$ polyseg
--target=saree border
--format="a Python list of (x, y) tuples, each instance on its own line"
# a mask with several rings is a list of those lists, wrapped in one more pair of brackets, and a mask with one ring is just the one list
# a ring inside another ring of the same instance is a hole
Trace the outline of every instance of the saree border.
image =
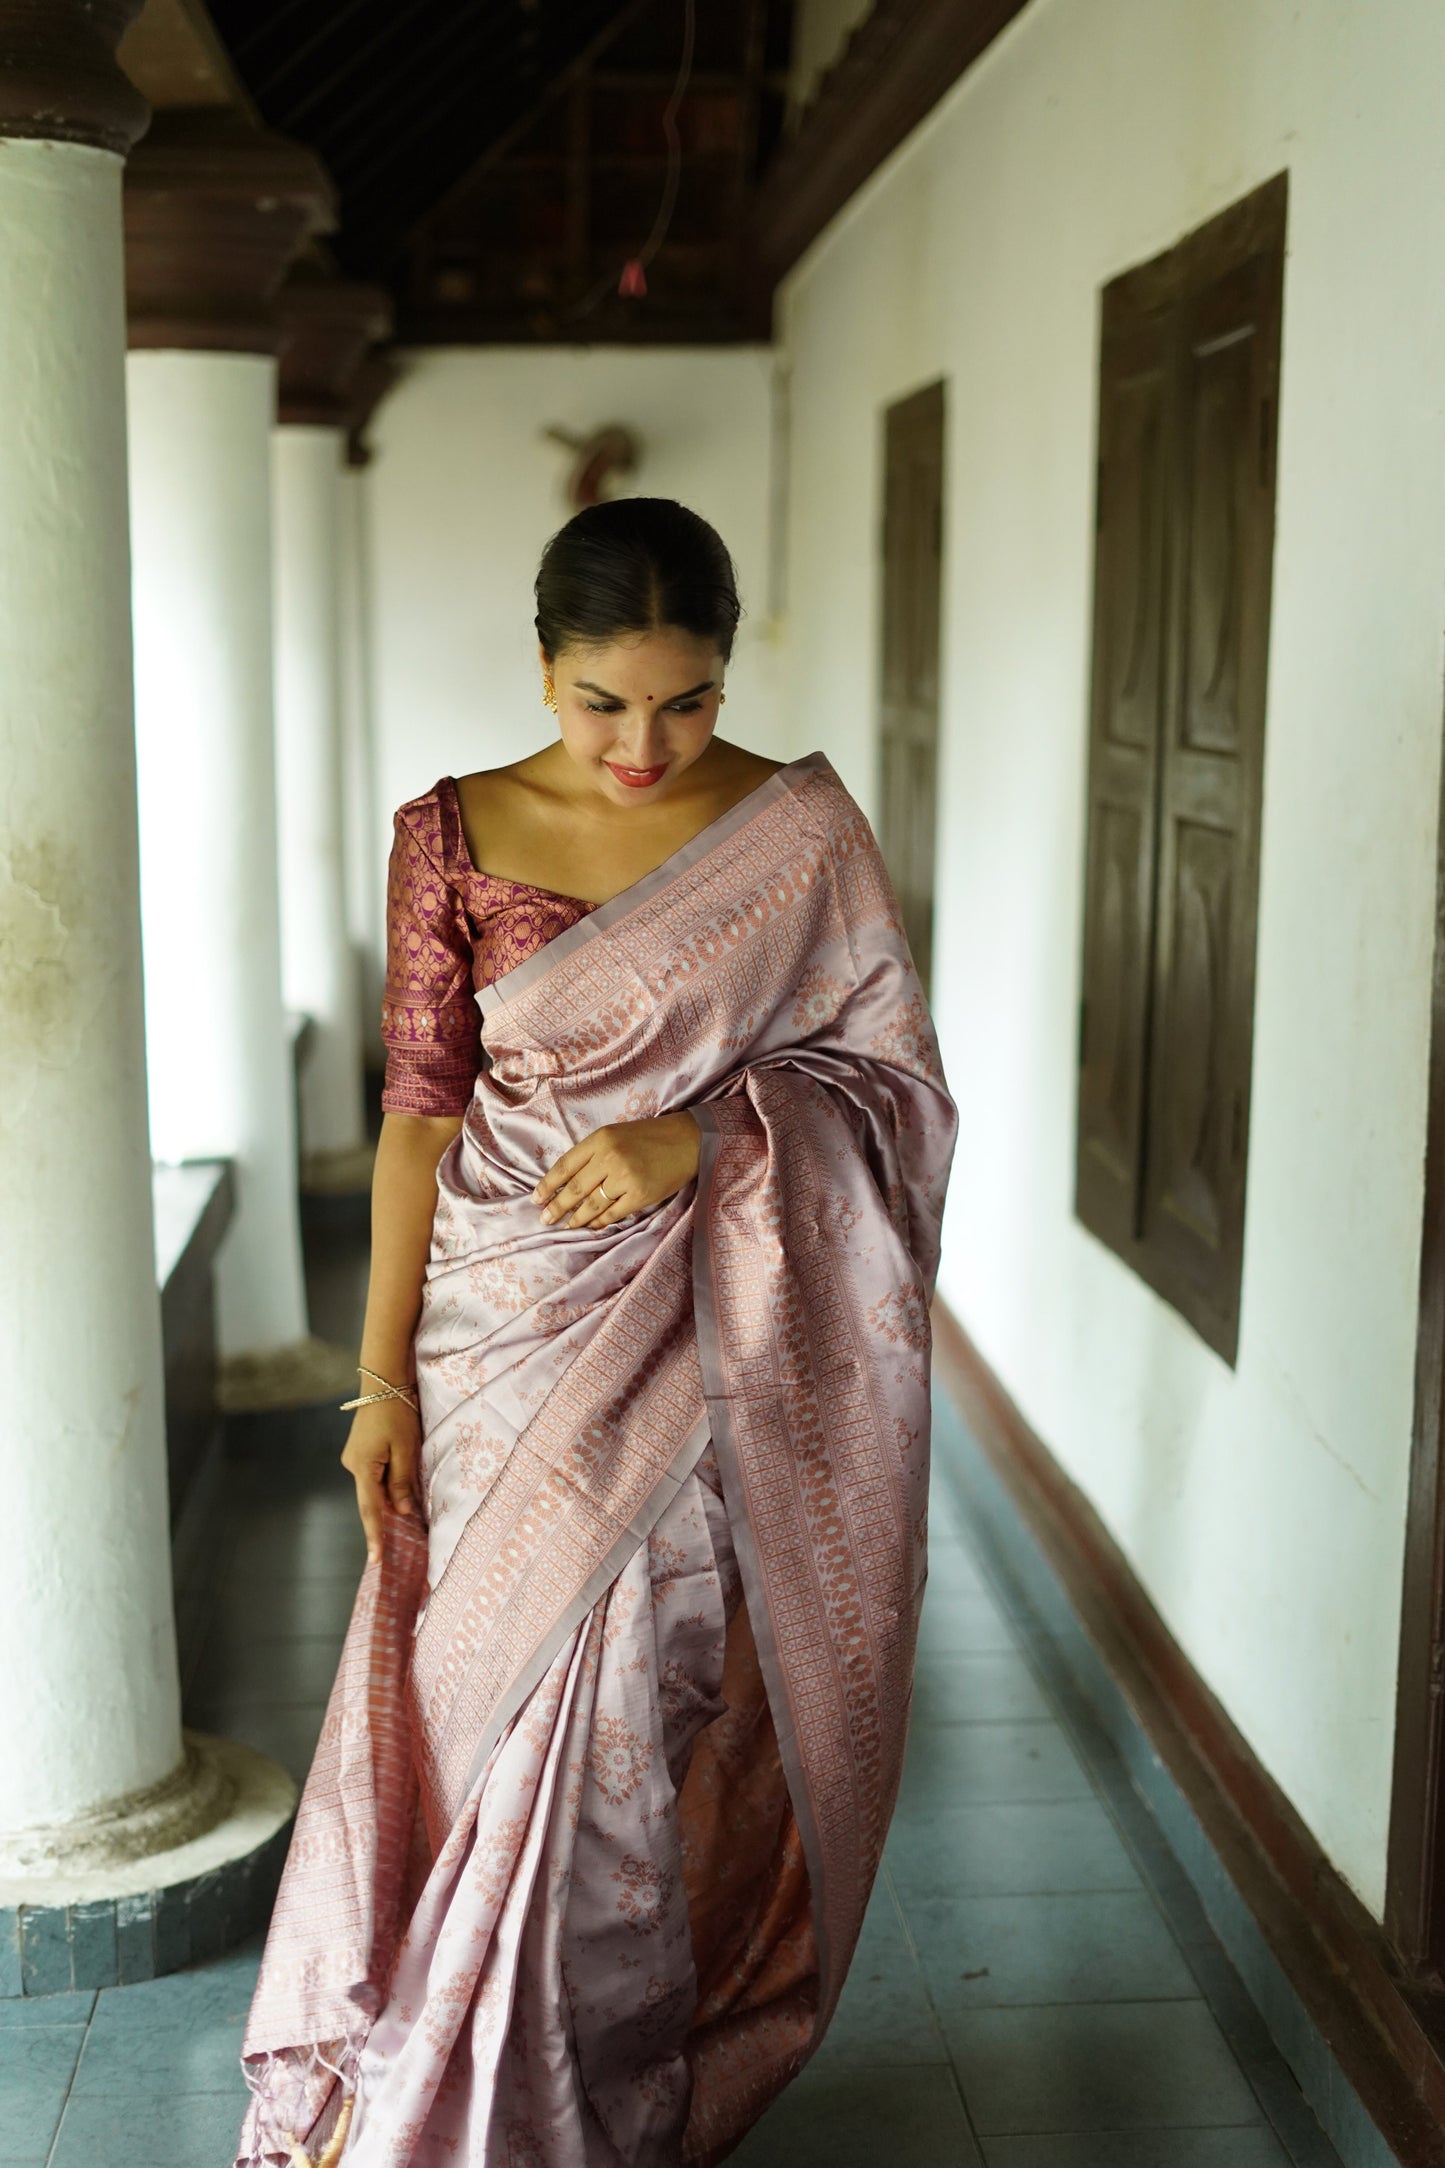
[(690, 1107), (702, 1131), (693, 1228), (693, 1283), (694, 1317), (705, 1404), (723, 1486), (724, 1502), (785, 1778), (810, 1881), (813, 1933), (819, 1961), (820, 1996), (813, 2044), (821, 2040), (837, 1997), (826, 1919), (823, 1847), (809, 1792), (782, 1657), (774, 1634), (767, 1587), (744, 1497), (729, 1397), (720, 1388), (724, 1372), (709, 1236), (711, 1194), (723, 1138), (710, 1105), (701, 1101)]
[(606, 932), (704, 859), (777, 798), (791, 793), (797, 784), (813, 774), (837, 774), (824, 751), (816, 750), (779, 767), (652, 870), (558, 934), (527, 959), (474, 993), (484, 1020), (523, 993), (593, 937)]
[(497, 1704), (479, 1738), (465, 1784), (463, 1802), (469, 1799), (502, 1735), (549, 1670), (563, 1646), (644, 1542), (693, 1472), (710, 1439), (709, 1418), (706, 1407), (675, 1458), (661, 1474), (643, 1512), (636, 1514), (548, 1633)]

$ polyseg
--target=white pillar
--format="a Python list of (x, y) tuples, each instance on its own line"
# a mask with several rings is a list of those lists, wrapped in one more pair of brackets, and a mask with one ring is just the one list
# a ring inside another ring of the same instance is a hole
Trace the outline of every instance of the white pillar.
[(154, 1150), (163, 1160), (224, 1154), (237, 1162), (237, 1215), (217, 1260), (218, 1328), (224, 1354), (257, 1352), (297, 1343), (308, 1331), (299, 1232), (292, 1058), (281, 992), (272, 667), (270, 443), (277, 367), (269, 354), (149, 348), (130, 353), (128, 369), (132, 462), (131, 510), (147, 1030)]
[(384, 894), (389, 827), (384, 838), (378, 826), (375, 786), (371, 637), (368, 466), (349, 464), (343, 469), (341, 489), (342, 583), (342, 727), (348, 931), (358, 970), (362, 1011), (362, 1057), (378, 1068), (382, 1067), (381, 1010), (384, 975)]
[(360, 992), (348, 927), (342, 751), (341, 548), (341, 483), (344, 436), (339, 427), (315, 423), (282, 423), (272, 434), (277, 760), (283, 986), (286, 1004), (312, 1018), (313, 1028), (301, 1073), (301, 1143), (307, 1155), (353, 1151), (364, 1142)]
[(154, 1269), (141, 990), (126, 513), (121, 157), (80, 143), (5, 139), (0, 145), (0, 968), (0, 1198), (0, 1647), (0, 1875), (64, 1844), (64, 1833), (101, 1805), (163, 1784), (182, 1764), (170, 1570), (159, 1310)]

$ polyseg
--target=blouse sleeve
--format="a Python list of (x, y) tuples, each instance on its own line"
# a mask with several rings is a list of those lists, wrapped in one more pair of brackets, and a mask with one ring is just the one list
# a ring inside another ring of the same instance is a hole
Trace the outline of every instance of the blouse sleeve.
[(382, 1109), (418, 1115), (460, 1114), (469, 1102), (481, 1064), (480, 1017), (473, 990), (471, 931), (460, 894), (425, 847), (404, 809), (396, 813), (387, 888), (387, 966), (380, 1031), (387, 1051)]

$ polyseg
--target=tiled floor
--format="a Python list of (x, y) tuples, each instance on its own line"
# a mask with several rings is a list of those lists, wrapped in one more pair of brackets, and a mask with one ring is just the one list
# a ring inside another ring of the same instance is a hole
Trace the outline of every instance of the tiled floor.
[[(1246, 2058), (1242, 2064), (1216, 2015), (1234, 1978), (1218, 1949), (1172, 1927), (1141, 1870), (1142, 1848), (1130, 1841), (1026, 1663), (1004, 1610), (984, 1582), (945, 1481), (935, 1484), (933, 1560), (906, 1777), (880, 1880), (837, 2020), (813, 2064), (733, 2157), (745, 2168), (1126, 2168), (1339, 2168), (1278, 2058), (1248, 2025), (1229, 2025)], [(219, 1962), (142, 1986), (0, 2004), (0, 2168), (225, 2168), (245, 2101), (235, 2057), (259, 1953), (255, 1944)], [(363, 1554), (349, 1489), (329, 1452), (290, 1471), (232, 1469), (232, 1540), (188, 1697), (188, 1721), (251, 1741), (305, 1776)]]

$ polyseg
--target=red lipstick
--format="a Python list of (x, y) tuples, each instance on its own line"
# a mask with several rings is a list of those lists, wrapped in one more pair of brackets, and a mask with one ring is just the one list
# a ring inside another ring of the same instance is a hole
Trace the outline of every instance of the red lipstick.
[(660, 781), (667, 772), (668, 763), (645, 769), (628, 768), (606, 760), (604, 763), (617, 780), (626, 787), (641, 789), (649, 787)]

